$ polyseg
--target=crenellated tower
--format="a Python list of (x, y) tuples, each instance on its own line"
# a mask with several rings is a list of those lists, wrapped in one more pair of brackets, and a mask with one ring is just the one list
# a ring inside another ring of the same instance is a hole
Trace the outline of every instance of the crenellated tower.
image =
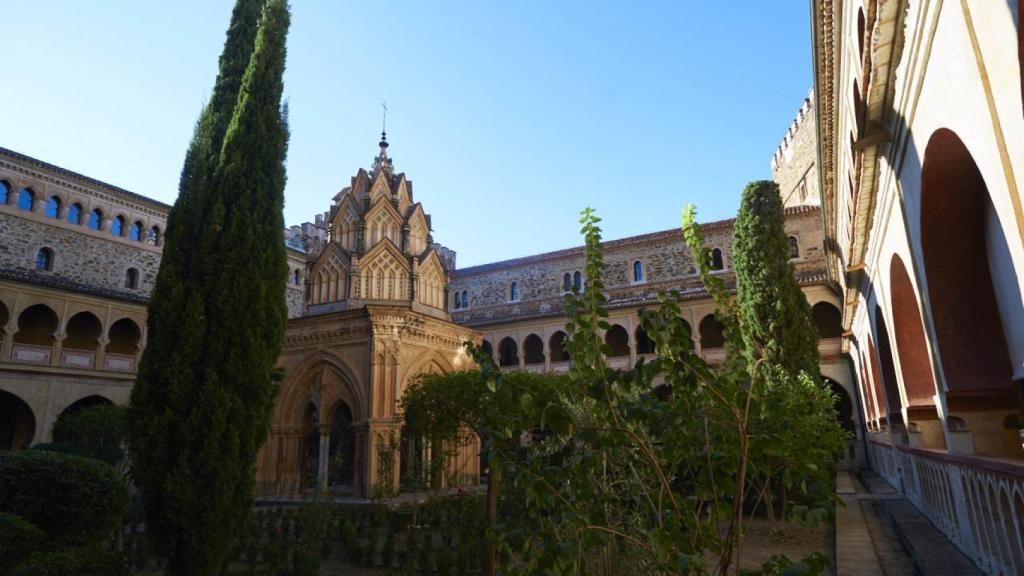
[(329, 211), (327, 241), (313, 263), (309, 275), (308, 314), (317, 314), (360, 307), (366, 304), (407, 304), (418, 311), (447, 319), (447, 288), (450, 278), (448, 251), (433, 243), (430, 221), (421, 204), (413, 200), (412, 182), (402, 173), (395, 173), (385, 132), (381, 132), (378, 152), (369, 171), (361, 169), (352, 177), (350, 185), (337, 194)]

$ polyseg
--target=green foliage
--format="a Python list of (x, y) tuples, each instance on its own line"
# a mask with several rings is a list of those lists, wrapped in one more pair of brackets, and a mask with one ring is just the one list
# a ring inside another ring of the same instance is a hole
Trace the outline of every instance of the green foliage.
[(142, 490), (147, 516), (147, 532), (168, 556), (167, 575), (205, 575), (219, 573), (250, 508), (256, 455), (267, 434), (280, 375), (274, 371), (286, 320), (285, 291), (286, 259), (281, 236), (287, 138), (286, 111), (280, 106), (289, 14), (284, 0), (237, 0), (212, 98), (201, 116), (185, 160), (177, 200), (169, 216), (162, 262), (150, 304), (148, 320), (149, 338), (132, 395), (129, 423), (134, 477)]
[(106, 545), (93, 544), (84, 546), (65, 548), (38, 554), (22, 564), (13, 572), (14, 576), (126, 576), (132, 573), (130, 565), (122, 554)]
[(756, 181), (748, 184), (743, 193), (741, 204), (734, 226), (733, 261), (735, 271), (738, 307), (744, 328), (743, 337), (748, 353), (758, 352), (768, 363), (784, 370), (790, 377), (795, 378), (802, 372), (817, 381), (819, 377), (819, 358), (816, 332), (812, 322), (809, 305), (795, 278), (793, 265), (789, 262), (790, 250), (784, 226), (785, 218), (778, 185), (770, 181)]
[(124, 442), (127, 430), (127, 407), (113, 404), (98, 404), (68, 413), (62, 414), (54, 424), (52, 432), (54, 441), (58, 443), (80, 443), (98, 445), (119, 445)]
[(110, 466), (92, 459), (46, 451), (29, 450), (20, 452), (0, 453), (0, 512), (14, 513), (47, 533), (48, 546), (63, 546), (69, 544), (83, 544), (111, 538), (121, 526), (121, 521), (128, 507), (128, 487), (120, 475)]
[(41, 546), (46, 536), (44, 532), (33, 524), (14, 514), (6, 512), (0, 512), (0, 575), (10, 574), (16, 566), (26, 559)]
[(846, 436), (835, 418), (833, 395), (821, 384), (817, 335), (811, 319), (810, 307), (795, 278), (787, 236), (784, 228), (785, 218), (778, 187), (773, 181), (755, 181), (746, 186), (734, 228), (733, 256), (737, 290), (737, 308), (743, 330), (744, 356), (750, 365), (761, 364), (751, 432), (751, 454), (757, 468), (753, 471), (762, 487), (769, 518), (774, 519), (776, 492), (781, 496), (781, 511), (785, 514), (788, 500), (794, 496), (812, 506), (826, 506), (831, 497), (832, 467), (825, 464), (843, 451)]
[(40, 450), (92, 458), (103, 462), (112, 466), (117, 466), (123, 461), (124, 453), (122, 446), (107, 444), (63, 443), (44, 443), (33, 445), (31, 450)]

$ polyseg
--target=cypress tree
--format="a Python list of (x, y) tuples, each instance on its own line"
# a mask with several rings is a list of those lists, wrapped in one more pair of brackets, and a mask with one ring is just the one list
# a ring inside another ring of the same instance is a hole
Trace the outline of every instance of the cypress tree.
[(147, 532), (168, 556), (167, 574), (217, 574), (250, 507), (256, 454), (266, 435), (275, 392), (272, 375), (286, 319), (284, 296), (286, 261), (281, 235), (287, 129), (280, 104), (289, 13), (284, 1), (238, 0), (234, 8), (212, 98), (200, 117), (184, 162), (177, 199), (168, 219), (163, 258), (149, 306), (148, 343), (141, 362), (129, 416), (134, 476), (142, 492), (147, 516)]
[(742, 318), (744, 342), (749, 355), (763, 355), (766, 364), (782, 369), (794, 379), (802, 370), (816, 382), (820, 379), (817, 337), (810, 315), (810, 308), (796, 280), (793, 267), (789, 260), (789, 243), (784, 227), (784, 213), (777, 184), (770, 181), (753, 181), (746, 186), (734, 227), (733, 256), (739, 313)]

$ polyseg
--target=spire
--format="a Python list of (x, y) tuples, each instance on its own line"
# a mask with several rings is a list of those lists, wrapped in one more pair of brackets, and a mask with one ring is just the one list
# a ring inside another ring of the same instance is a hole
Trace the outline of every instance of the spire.
[(386, 139), (386, 118), (388, 110), (386, 101), (382, 103), (383, 114), (382, 119), (382, 128), (381, 139), (379, 143), (380, 151), (378, 156), (374, 158), (374, 163), (371, 170), (371, 174), (375, 175), (381, 171), (385, 172), (390, 177), (393, 173), (393, 168), (392, 163), (387, 154), (388, 143)]
[(378, 156), (375, 157), (371, 170), (371, 174), (375, 176), (378, 173), (382, 172), (390, 176), (393, 174), (393, 169), (392, 162), (387, 153), (387, 149), (389, 145), (386, 139), (386, 132), (382, 131), (379, 146), (380, 147)]

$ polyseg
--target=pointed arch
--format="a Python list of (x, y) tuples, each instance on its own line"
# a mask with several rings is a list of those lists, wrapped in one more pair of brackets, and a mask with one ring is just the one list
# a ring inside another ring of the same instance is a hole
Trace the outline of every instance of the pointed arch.
[(274, 413), (274, 424), (281, 426), (302, 426), (304, 413), (311, 398), (315, 398), (320, 407), (332, 407), (340, 400), (344, 401), (352, 411), (354, 423), (359, 423), (366, 419), (366, 399), (359, 379), (349, 365), (341, 357), (322, 349), (311, 353), (304, 358), (294, 367), (286, 372)]
[(408, 225), (409, 229), (407, 248), (407, 252), (412, 255), (419, 255), (429, 247), (427, 240), (430, 232), (428, 222), (424, 211), (421, 204), (417, 203), (413, 207), (411, 213), (406, 221)]
[(335, 212), (332, 224), (334, 240), (340, 244), (347, 252), (354, 252), (357, 247), (357, 239), (360, 211), (357, 203), (350, 192), (345, 192), (342, 197)]
[(400, 252), (396, 245), (389, 240), (385, 239), (372, 248), (360, 261), (360, 297), (364, 299), (386, 299), (388, 293), (386, 279), (389, 272), (393, 275), (395, 284), (392, 291), (393, 299), (405, 301), (409, 299), (409, 265), (406, 256)]
[(368, 232), (364, 242), (364, 248), (370, 249), (386, 238), (397, 246), (401, 244), (401, 231), (403, 219), (400, 214), (396, 211), (389, 198), (377, 198), (365, 215), (364, 219), (366, 223)]
[(318, 257), (312, 268), (311, 277), (314, 284), (310, 295), (312, 304), (319, 304), (343, 300), (348, 296), (345, 289), (350, 271), (349, 257), (337, 242), (330, 242)]
[(435, 251), (430, 251), (419, 267), (418, 272), (419, 277), (416, 296), (418, 301), (425, 305), (440, 309), (444, 309), (444, 304), (446, 281), (446, 276), (443, 264)]

